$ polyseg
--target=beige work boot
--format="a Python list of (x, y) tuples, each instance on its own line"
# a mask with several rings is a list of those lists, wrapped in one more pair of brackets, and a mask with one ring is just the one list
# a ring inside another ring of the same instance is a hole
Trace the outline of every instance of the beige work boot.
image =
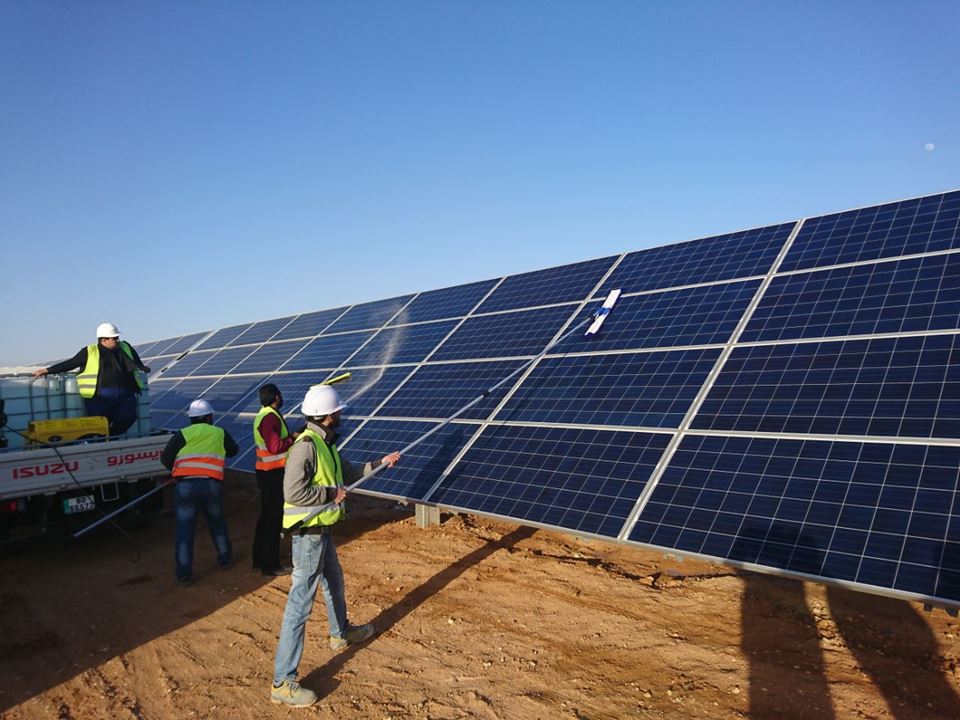
[(295, 707), (307, 707), (313, 705), (318, 699), (318, 695), (313, 691), (302, 687), (296, 681), (286, 680), (279, 687), (271, 686), (271, 702), (278, 704), (286, 704)]
[(331, 636), (329, 639), (330, 649), (336, 652), (340, 651), (351, 645), (365, 641), (374, 635), (376, 631), (372, 624), (365, 624), (358, 626), (352, 626), (345, 632), (343, 637), (337, 637)]

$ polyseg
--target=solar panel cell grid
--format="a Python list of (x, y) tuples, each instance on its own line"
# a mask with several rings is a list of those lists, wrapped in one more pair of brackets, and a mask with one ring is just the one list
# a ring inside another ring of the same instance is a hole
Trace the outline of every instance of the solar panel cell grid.
[(338, 335), (328, 335), (319, 337), (309, 342), (302, 351), (293, 356), (290, 360), (281, 366), (282, 370), (333, 369), (338, 367), (365, 342), (373, 335), (372, 331), (357, 332)]
[[(407, 417), (446, 418), (477, 397), (488, 388), (518, 368), (523, 361), (491, 361), (485, 362), (438, 364), (428, 364), (419, 368), (390, 399), (378, 413), (379, 417)], [(485, 419), (499, 402), (504, 398), (510, 384), (501, 389), (460, 416), (465, 419)]]
[[(463, 446), (476, 431), (478, 426), (469, 424), (451, 423), (405, 454), (395, 468), (381, 472), (363, 485), (365, 490), (412, 500), (422, 499)], [(402, 449), (435, 427), (437, 423), (390, 421), (370, 421), (364, 425), (345, 444), (344, 456), (351, 462), (358, 464), (378, 460), (387, 454)]]
[(377, 301), (354, 306), (332, 324), (326, 332), (342, 332), (381, 327), (403, 309), (413, 296), (406, 296)]
[(762, 275), (768, 272), (796, 223), (784, 224), (750, 230), (630, 253), (624, 258), (604, 284), (601, 295), (606, 295), (611, 289), (619, 288), (628, 293)]
[(785, 271), (956, 248), (960, 245), (960, 191), (854, 210), (807, 219), (780, 268)]
[(886, 339), (761, 346), (736, 349), (730, 356), (693, 422), (693, 427), (701, 429), (800, 433), (955, 438), (960, 437), (960, 357), (957, 334)]
[(195, 379), (190, 378), (179, 382), (157, 398), (151, 400), (151, 411), (166, 410), (176, 413), (184, 412), (191, 402), (202, 395), (207, 388), (211, 386), (213, 381), (207, 378)]
[(441, 505), (514, 518), (574, 531), (610, 537), (617, 535), (669, 440), (669, 435), (585, 429), (568, 429), (502, 426), (488, 426), (428, 500)]
[(252, 325), (252, 323), (244, 323), (246, 324), (236, 325), (219, 330), (198, 346), (196, 350), (204, 350), (221, 348), (226, 346), (238, 336)]
[(344, 414), (350, 416), (365, 416), (370, 414), (397, 386), (412, 370), (408, 367), (357, 369), (351, 371), (353, 377), (347, 382), (338, 386), (340, 396), (349, 404)]
[(256, 402), (257, 409), (259, 409), (259, 401), (258, 390), (265, 380), (265, 375), (249, 375), (240, 377), (224, 377), (218, 380), (204, 392), (204, 396), (218, 412), (233, 410), (238, 403), (242, 403), (241, 407), (247, 406), (248, 402)]
[(420, 294), (411, 302), (388, 324), (393, 325), (465, 316), (486, 294), (497, 283), (494, 279), (480, 282), (446, 288)]
[(740, 339), (745, 342), (814, 337), (955, 329), (960, 327), (960, 253), (839, 268), (774, 278)]
[(960, 601), (960, 576), (955, 557), (960, 544), (956, 491), (960, 448), (690, 436), (685, 437), (630, 535), (631, 541), (792, 571)]
[(350, 358), (350, 364), (355, 366), (370, 365), (383, 365), (403, 363), (414, 363), (422, 361), (433, 349), (456, 325), (456, 321), (443, 321), (441, 322), (385, 328), (381, 331), (355, 355)]
[(512, 276), (505, 279), (482, 304), (476, 312), (483, 313), (561, 303), (572, 301), (580, 301), (591, 295), (594, 288), (616, 259), (614, 256)]
[(288, 339), (318, 336), (322, 332), (345, 311), (345, 307), (325, 310), (302, 314), (292, 321), (272, 337), (273, 341)]
[(179, 378), (188, 376), (201, 365), (213, 357), (217, 351), (193, 351), (177, 360), (164, 374), (164, 378)]
[(169, 345), (163, 350), (163, 354), (178, 354), (187, 351), (209, 333), (206, 331), (183, 336), (177, 339)]
[(702, 287), (621, 298), (605, 322), (601, 333), (582, 341), (584, 348), (574, 348), (571, 343), (564, 346), (564, 350), (616, 350), (721, 343), (727, 342), (759, 286), (759, 280)]
[(226, 348), (219, 351), (195, 368), (190, 374), (191, 376), (202, 375), (218, 375), (228, 373), (238, 364), (251, 354), (255, 348), (248, 346), (247, 347), (231, 348)]
[(720, 349), (555, 358), (541, 361), (497, 416), (499, 420), (601, 425), (618, 425), (674, 428), (678, 426), (720, 354)]
[(255, 323), (231, 341), (228, 345), (236, 345), (260, 343), (269, 340), (285, 326), (293, 320), (293, 316), (286, 317)]
[(577, 305), (564, 305), (555, 307), (468, 318), (439, 348), (430, 360), (455, 360), (530, 355), (536, 355), (546, 347), (564, 323), (576, 311)]
[(268, 343), (255, 349), (232, 370), (233, 373), (266, 372), (275, 370), (281, 366), (291, 357), (305, 346), (308, 341), (304, 339), (289, 341)]

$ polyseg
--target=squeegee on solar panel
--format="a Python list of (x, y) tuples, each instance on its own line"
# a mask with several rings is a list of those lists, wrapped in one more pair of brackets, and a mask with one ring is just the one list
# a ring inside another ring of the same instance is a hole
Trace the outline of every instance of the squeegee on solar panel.
[[(549, 344), (534, 357), (521, 365), (506, 376), (485, 390), (480, 395), (399, 451), (401, 456), (410, 451), (469, 410), (543, 357), (555, 347), (584, 328), (589, 325), (583, 337), (593, 337), (600, 328), (621, 294), (621, 289), (615, 289), (609, 292), (601, 306), (596, 311)], [(282, 532), (281, 538), (299, 528), (321, 513), (333, 507), (333, 502), (315, 508), (304, 518)], [(381, 465), (346, 488), (350, 492), (377, 474), (387, 466)], [(343, 376), (332, 379), (338, 382)]]

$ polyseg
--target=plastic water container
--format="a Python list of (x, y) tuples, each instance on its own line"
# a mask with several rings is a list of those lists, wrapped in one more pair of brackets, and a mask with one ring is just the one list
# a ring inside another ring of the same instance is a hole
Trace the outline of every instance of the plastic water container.
[(150, 408), (149, 387), (145, 387), (138, 396), (138, 402), (137, 409), (138, 419), (134, 426), (132, 426), (129, 432), (133, 433), (135, 432), (142, 435), (148, 435), (151, 431), (151, 415)]
[(60, 375), (52, 375), (41, 379), (35, 383), (35, 387), (43, 387), (43, 380), (46, 380), (45, 404), (45, 411), (47, 415), (47, 419), (61, 418), (65, 416), (65, 403), (64, 384)]
[(79, 393), (77, 378), (75, 374), (64, 375), (63, 389), (64, 391), (64, 408), (65, 416), (69, 418), (85, 416), (84, 409), (83, 400)]

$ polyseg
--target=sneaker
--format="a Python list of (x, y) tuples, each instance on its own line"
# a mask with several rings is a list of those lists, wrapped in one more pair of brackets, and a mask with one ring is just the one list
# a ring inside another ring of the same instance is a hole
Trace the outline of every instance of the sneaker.
[(296, 681), (286, 680), (279, 687), (274, 685), (271, 688), (271, 701), (276, 704), (286, 704), (295, 707), (306, 707), (312, 705), (318, 700), (318, 696), (314, 691), (301, 687)]
[(230, 569), (233, 565), (232, 559), (224, 561), (218, 561), (219, 566), (221, 570), (226, 570)]
[(193, 585), (192, 578), (188, 577), (180, 577), (176, 579), (177, 584), (182, 587), (189, 587)]
[(375, 634), (375, 628), (371, 623), (358, 626), (352, 626), (344, 633), (344, 637), (340, 637), (330, 636), (329, 641), (331, 650), (339, 652), (351, 645), (365, 641)]

